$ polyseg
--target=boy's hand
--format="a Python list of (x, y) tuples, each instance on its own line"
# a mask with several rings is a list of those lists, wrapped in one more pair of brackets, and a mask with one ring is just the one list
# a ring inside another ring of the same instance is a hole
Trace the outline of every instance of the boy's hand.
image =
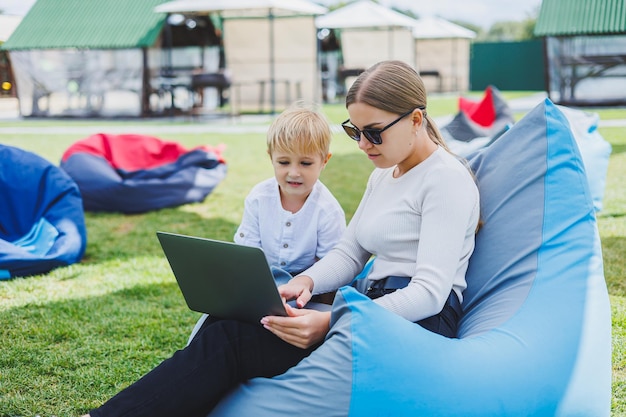
[(278, 287), (279, 292), (284, 299), (288, 301), (296, 299), (296, 305), (298, 308), (302, 308), (308, 303), (312, 296), (311, 292), (313, 288), (313, 280), (308, 276), (304, 275), (300, 275), (295, 277), (285, 284)]

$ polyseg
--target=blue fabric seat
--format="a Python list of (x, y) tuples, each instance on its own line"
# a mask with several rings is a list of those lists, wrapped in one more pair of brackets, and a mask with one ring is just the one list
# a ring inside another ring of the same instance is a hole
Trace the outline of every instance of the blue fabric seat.
[(324, 344), (292, 369), (275, 378), (255, 378), (239, 386), (220, 403), (210, 416), (306, 416), (310, 415), (339, 416), (610, 416), (611, 398), (611, 314), (594, 207), (580, 153), (564, 114), (547, 99), (490, 145), (467, 158), (475, 171), (481, 194), (481, 214), (484, 224), (477, 236), (476, 249), (470, 261), (458, 340), (436, 335), (385, 310), (350, 287), (340, 288), (334, 301), (330, 331)]
[(48, 272), (54, 268), (78, 262), (83, 256), (87, 242), (87, 237), (81, 196), (77, 186), (72, 179), (59, 168), (35, 154), (15, 147), (0, 145), (0, 204), (3, 210), (0, 219), (0, 279), (39, 274)]

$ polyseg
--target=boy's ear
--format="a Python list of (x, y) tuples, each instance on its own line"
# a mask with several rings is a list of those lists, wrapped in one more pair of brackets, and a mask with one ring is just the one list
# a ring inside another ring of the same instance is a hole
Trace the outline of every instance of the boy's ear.
[(323, 162), (323, 165), (326, 165), (331, 157), (332, 155), (333, 154), (329, 152), (326, 156)]

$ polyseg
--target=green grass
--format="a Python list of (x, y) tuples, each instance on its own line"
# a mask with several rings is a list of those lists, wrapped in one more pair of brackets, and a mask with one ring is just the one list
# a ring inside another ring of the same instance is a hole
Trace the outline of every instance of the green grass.
[(626, 275), (626, 213), (626, 187), (622, 184), (626, 174), (626, 130), (622, 128), (601, 128), (600, 132), (604, 138), (612, 144), (613, 149), (610, 159), (603, 203), (603, 209), (598, 216), (598, 225), (602, 242), (605, 276), (611, 299), (612, 308), (613, 342), (613, 383), (612, 416), (626, 416), (626, 283), (624, 279)]
[[(155, 238), (155, 230), (162, 230), (231, 240), (242, 214), (243, 198), (255, 183), (273, 174), (265, 150), (264, 134), (171, 134), (167, 133), (158, 137), (179, 141), (186, 146), (226, 144), (225, 157), (229, 164), (227, 177), (204, 202), (137, 215), (103, 214), (86, 213), (89, 243), (84, 260), (77, 264), (55, 270), (45, 275), (0, 282), (0, 315), (2, 348), (0, 352), (0, 416), (77, 416), (106, 399), (150, 369), (184, 344), (199, 315), (187, 309)], [(612, 411), (614, 416), (626, 416), (626, 284), (622, 281), (626, 274), (626, 188), (622, 186), (626, 173), (626, 134), (623, 128), (601, 128), (600, 132), (613, 146), (603, 210), (597, 217), (603, 246), (606, 281), (611, 295), (613, 326), (613, 388)], [(351, 141), (338, 132), (332, 144), (333, 157), (321, 178), (335, 194), (350, 218), (355, 210), (372, 166)], [(49, 134), (0, 134), (0, 142), (30, 150), (57, 164), (64, 150), (73, 142), (85, 136), (79, 133)], [(0, 126), (32, 127), (119, 126), (190, 124), (165, 120), (131, 121), (28, 121), (0, 122)], [(435, 117), (455, 113), (456, 103), (455, 97), (435, 97), (429, 102), (429, 113)], [(342, 104), (323, 107), (332, 123), (339, 123), (348, 117)], [(612, 118), (614, 109), (600, 109), (601, 119), (607, 113)]]

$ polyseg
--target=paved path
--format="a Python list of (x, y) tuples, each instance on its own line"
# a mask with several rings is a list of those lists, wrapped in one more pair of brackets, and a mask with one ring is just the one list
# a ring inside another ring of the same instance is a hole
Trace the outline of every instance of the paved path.
[[(0, 126), (0, 134), (39, 134), (56, 135), (73, 134), (88, 135), (98, 132), (105, 132), (113, 134), (128, 133), (146, 134), (173, 133), (265, 133), (271, 119), (269, 115), (244, 115), (231, 117), (227, 116), (210, 118), (202, 117), (195, 119), (184, 117), (173, 119), (177, 122), (194, 120), (192, 123), (182, 124), (171, 124), (169, 118), (155, 119), (148, 119), (148, 123), (142, 123), (141, 119), (126, 124), (108, 125), (95, 121), (91, 124), (85, 124), (83, 120), (79, 125), (69, 123), (65, 126), (50, 127), (24, 126)], [(522, 112), (530, 110), (547, 97), (543, 92), (522, 98), (510, 100), (508, 104), (514, 112)], [(0, 121), (20, 121), (16, 99), (1, 98), (0, 103)], [(624, 119), (600, 120), (599, 127), (626, 127), (626, 118)], [(435, 119), (436, 123), (440, 126), (445, 125), (453, 116), (443, 116)], [(339, 125), (334, 125), (332, 130), (337, 132), (342, 130)]]

